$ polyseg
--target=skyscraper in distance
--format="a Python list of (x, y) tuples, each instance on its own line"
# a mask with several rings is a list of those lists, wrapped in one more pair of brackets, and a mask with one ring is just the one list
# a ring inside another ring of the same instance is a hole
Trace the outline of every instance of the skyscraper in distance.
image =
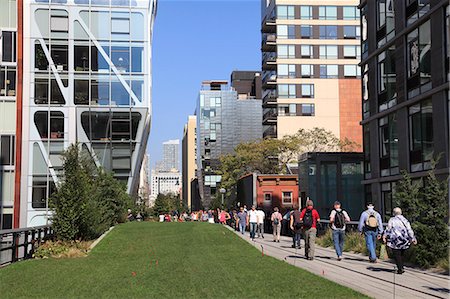
[(163, 153), (162, 170), (166, 172), (174, 171), (178, 171), (180, 170), (179, 159), (179, 152), (180, 142), (179, 138), (174, 140), (170, 140), (163, 142)]

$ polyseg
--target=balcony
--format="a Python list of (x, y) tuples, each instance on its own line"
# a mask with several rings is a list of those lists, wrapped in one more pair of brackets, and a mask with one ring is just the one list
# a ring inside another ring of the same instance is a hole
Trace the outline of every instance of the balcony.
[(270, 14), (265, 17), (262, 23), (261, 28), (261, 32), (264, 33), (275, 33), (276, 31), (276, 17), (275, 8)]
[(270, 71), (272, 72), (268, 72), (263, 76), (262, 81), (262, 88), (265, 89), (275, 89), (276, 87), (277, 75), (275, 71)]
[(263, 133), (263, 138), (277, 138), (277, 132), (276, 125), (270, 125), (272, 126), (267, 126), (267, 128)]
[(271, 92), (266, 92), (266, 93), (263, 97), (263, 106), (267, 106), (276, 105), (277, 103), (277, 95), (276, 91), (269, 91)]
[(266, 124), (272, 124), (277, 122), (277, 108), (269, 108), (271, 109), (267, 109), (263, 116), (263, 125)]
[(265, 52), (263, 55), (262, 65), (262, 69), (265, 70), (276, 70), (277, 65), (276, 63), (277, 57), (276, 52)]
[(262, 43), (261, 48), (263, 52), (275, 52), (276, 50), (276, 34), (263, 34), (262, 39)]

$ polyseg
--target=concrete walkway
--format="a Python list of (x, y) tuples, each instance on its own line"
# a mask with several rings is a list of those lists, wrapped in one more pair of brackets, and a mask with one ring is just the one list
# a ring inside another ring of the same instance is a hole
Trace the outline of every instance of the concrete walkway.
[(265, 239), (260, 239), (256, 238), (253, 242), (249, 237), (249, 233), (248, 232), (243, 236), (237, 232), (237, 234), (261, 251), (263, 251), (265, 255), (269, 255), (324, 277), (337, 283), (351, 288), (369, 296), (375, 298), (450, 298), (450, 277), (445, 275), (431, 273), (408, 268), (404, 268), (406, 272), (402, 275), (394, 274), (394, 264), (387, 262), (379, 262), (375, 264), (368, 263), (368, 257), (358, 254), (344, 253), (342, 261), (337, 261), (335, 251), (330, 248), (324, 248), (316, 246), (315, 256), (313, 261), (306, 260), (304, 254), (304, 246), (298, 250), (291, 248), (292, 242), (292, 238), (286, 237), (281, 237), (280, 243), (274, 243), (271, 234), (265, 234)]

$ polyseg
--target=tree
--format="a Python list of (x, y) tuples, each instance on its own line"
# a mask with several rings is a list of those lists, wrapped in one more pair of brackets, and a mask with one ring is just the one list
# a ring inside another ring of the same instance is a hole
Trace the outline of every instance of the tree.
[(187, 209), (186, 205), (181, 201), (180, 196), (179, 194), (168, 193), (166, 194), (158, 194), (153, 208), (153, 212), (155, 216), (173, 211), (180, 211), (178, 212), (186, 211)]
[(394, 194), (394, 203), (402, 208), (404, 216), (409, 219), (418, 240), (418, 244), (413, 249), (413, 261), (420, 266), (428, 267), (433, 265), (439, 260), (443, 258), (448, 258), (449, 235), (448, 228), (448, 178), (443, 180), (436, 177), (435, 170), (436, 161), (432, 161), (432, 167), (424, 181), (424, 187), (420, 189), (420, 185), (413, 181), (408, 173), (402, 172), (403, 179), (397, 182), (396, 192)]

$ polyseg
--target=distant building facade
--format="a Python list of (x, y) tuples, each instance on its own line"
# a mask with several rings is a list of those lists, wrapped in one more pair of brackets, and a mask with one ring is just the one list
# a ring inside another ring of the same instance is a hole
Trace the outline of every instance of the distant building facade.
[(191, 181), (195, 178), (197, 169), (196, 158), (196, 127), (197, 121), (195, 115), (190, 115), (187, 122), (184, 127), (183, 133), (182, 146), (182, 200), (187, 206), (189, 210), (192, 208), (191, 185)]
[(163, 152), (162, 171), (170, 172), (175, 170), (178, 171), (180, 170), (179, 159), (179, 153), (180, 143), (179, 139), (175, 139), (177, 140), (170, 140), (163, 142)]
[(177, 195), (181, 194), (181, 187), (182, 177), (179, 172), (160, 172), (152, 171), (151, 178), (151, 195), (155, 198), (160, 194), (169, 194), (169, 193)]
[[(197, 104), (197, 175), (199, 186), (199, 191), (203, 206), (209, 207), (213, 198), (216, 196), (218, 186), (220, 186), (221, 176), (217, 174), (220, 156), (228, 153), (232, 153), (235, 147), (241, 142), (254, 140), (262, 137), (262, 128), (261, 121), (262, 117), (261, 102), (259, 98), (257, 100), (250, 89), (246, 94), (241, 88), (239, 93), (249, 95), (244, 97), (238, 98), (238, 94), (236, 90), (228, 84), (226, 80), (203, 81)], [(253, 71), (254, 77), (258, 77), (259, 73)], [(237, 78), (237, 72), (233, 72)]]
[(358, 0), (335, 1), (331, 0), (316, 1), (306, 0), (261, 0), (262, 8), (262, 90), (264, 137), (280, 138), (286, 135), (294, 134), (300, 129), (325, 128), (341, 139), (347, 138), (362, 145), (362, 131), (359, 124), (361, 112), (360, 99), (361, 95), (360, 80), (360, 28)]
[(435, 170), (437, 176), (445, 180), (449, 174), (449, 97), (450, 10), (448, 1), (420, 1), (416, 0), (400, 1), (364, 1), (360, 2), (362, 31), (362, 59), (361, 64), (363, 72), (362, 121), (364, 136), (364, 178), (363, 182), (367, 201), (374, 202), (376, 207), (381, 211), (385, 220), (390, 216), (393, 208), (393, 196), (397, 182), (402, 178), (401, 171), (406, 170), (417, 183), (424, 184), (423, 179), (432, 166), (432, 159), (441, 155)]

